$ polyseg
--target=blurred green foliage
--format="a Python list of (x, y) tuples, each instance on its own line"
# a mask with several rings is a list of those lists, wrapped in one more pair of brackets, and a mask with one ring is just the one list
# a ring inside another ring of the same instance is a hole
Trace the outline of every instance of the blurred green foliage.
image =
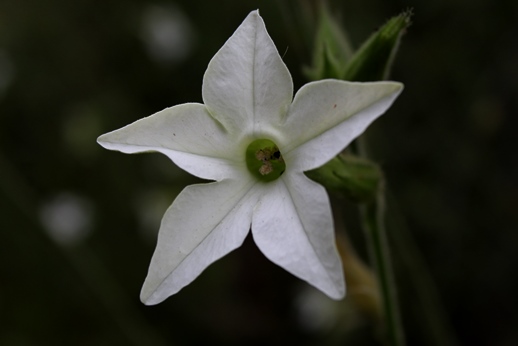
[[(305, 82), (301, 67), (311, 63), (316, 20), (315, 1), (285, 0), (164, 1), (8, 0), (0, 2), (0, 345), (244, 345), (338, 345), (377, 345), (374, 326), (352, 312), (348, 301), (330, 306), (307, 291), (305, 284), (268, 262), (251, 242), (212, 266), (191, 285), (159, 306), (145, 307), (137, 299), (155, 243), (160, 217), (183, 186), (197, 181), (158, 154), (130, 156), (104, 150), (94, 142), (97, 136), (174, 104), (201, 101), (201, 81), (208, 61), (251, 10), (259, 8), (269, 31), (293, 75), (296, 89)], [(405, 90), (392, 109), (366, 133), (369, 151), (385, 172), (389, 193), (388, 226), (408, 343), (412, 345), (430, 345), (431, 314), (438, 314), (462, 345), (514, 345), (518, 343), (516, 292), (518, 288), (518, 236), (517, 129), (518, 51), (518, 3), (512, 0), (418, 1), (328, 1), (332, 13), (344, 24), (355, 48), (390, 17), (411, 6), (415, 14), (412, 25), (402, 43), (391, 78), (405, 83)], [(334, 204), (361, 256), (365, 254), (357, 220), (346, 201)], [(426, 284), (443, 306), (437, 306), (416, 288)], [(332, 315), (337, 305), (342, 309), (339, 315)]]

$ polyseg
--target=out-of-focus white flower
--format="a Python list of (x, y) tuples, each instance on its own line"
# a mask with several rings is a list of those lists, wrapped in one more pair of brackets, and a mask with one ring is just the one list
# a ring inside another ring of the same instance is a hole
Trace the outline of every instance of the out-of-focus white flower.
[(58, 243), (64, 245), (73, 245), (81, 241), (90, 233), (92, 224), (92, 210), (91, 205), (88, 201), (81, 197), (71, 193), (64, 192), (43, 203), (40, 209), (40, 220), (50, 236), (53, 239)]
[(193, 29), (188, 19), (180, 9), (174, 6), (150, 6), (144, 11), (142, 20), (141, 37), (151, 58), (161, 63), (176, 63), (186, 59), (192, 49), (194, 38)]

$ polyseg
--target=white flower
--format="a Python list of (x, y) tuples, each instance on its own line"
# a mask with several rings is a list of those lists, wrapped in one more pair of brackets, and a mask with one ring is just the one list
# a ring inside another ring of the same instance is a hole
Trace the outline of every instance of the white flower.
[(254, 241), (266, 257), (289, 272), (313, 285), (334, 299), (340, 299), (346, 294), (342, 266), (335, 245), (333, 223), (329, 199), (324, 188), (306, 177), (302, 172), (319, 167), (335, 156), (390, 106), (402, 89), (402, 84), (393, 82), (353, 83), (335, 80), (323, 80), (307, 84), (300, 89), (292, 101), (293, 85), (291, 77), (266, 30), (258, 11), (250, 13), (241, 25), (210, 62), (204, 77), (202, 91), (204, 104), (191, 103), (174, 106), (99, 137), (98, 142), (107, 149), (130, 153), (157, 151), (166, 155), (181, 168), (198, 177), (216, 182), (188, 186), (179, 195), (163, 217), (158, 237), (158, 242), (141, 294), (141, 300), (148, 305), (160, 303), (190, 283), (213, 262), (240, 246), (251, 228)]

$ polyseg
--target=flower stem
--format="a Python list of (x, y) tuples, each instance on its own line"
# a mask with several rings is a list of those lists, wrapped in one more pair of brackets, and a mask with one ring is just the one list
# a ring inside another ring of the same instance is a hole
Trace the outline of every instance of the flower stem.
[(405, 341), (397, 301), (396, 289), (390, 255), (384, 223), (385, 202), (383, 189), (381, 188), (378, 193), (376, 200), (361, 207), (362, 216), (368, 249), (379, 282), (382, 299), (386, 337), (390, 346), (401, 346), (405, 345)]

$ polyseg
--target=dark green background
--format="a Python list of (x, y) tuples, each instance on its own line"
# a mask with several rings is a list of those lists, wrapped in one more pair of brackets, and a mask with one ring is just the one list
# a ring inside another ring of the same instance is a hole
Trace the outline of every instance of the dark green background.
[[(243, 247), (210, 267), (193, 284), (157, 307), (144, 307), (139, 300), (139, 293), (155, 243), (159, 218), (183, 186), (197, 181), (158, 154), (130, 156), (104, 150), (94, 142), (97, 136), (177, 103), (201, 102), (201, 78), (210, 59), (252, 9), (259, 8), (271, 35), (293, 75), (296, 89), (306, 82), (300, 72), (302, 65), (310, 63), (311, 15), (308, 1), (249, 1), (5, 0), (0, 2), (0, 345), (209, 345), (377, 345), (368, 324), (345, 335), (336, 330), (313, 331), (300, 322), (295, 298), (306, 285), (267, 261), (248, 238)], [(518, 2), (512, 0), (368, 1), (330, 1), (333, 11), (346, 26), (356, 46), (388, 18), (412, 6), (415, 19), (403, 42), (391, 76), (407, 86), (395, 106), (368, 131), (371, 154), (387, 174), (389, 197), (389, 231), (407, 340), (410, 345), (518, 345), (517, 297), (518, 287), (518, 182), (517, 132), (518, 66)], [(157, 60), (147, 49), (144, 18), (151, 13), (175, 13), (188, 24), (187, 54), (173, 59)], [(45, 210), (59, 201), (78, 204), (86, 214), (85, 234), (65, 242), (50, 236), (41, 218)], [(349, 232), (363, 255), (361, 231), (351, 218)], [(346, 318), (337, 325), (344, 330), (355, 323)], [(443, 330), (444, 341), (438, 343), (436, 330)], [(354, 207), (343, 203), (342, 209), (350, 210)]]

